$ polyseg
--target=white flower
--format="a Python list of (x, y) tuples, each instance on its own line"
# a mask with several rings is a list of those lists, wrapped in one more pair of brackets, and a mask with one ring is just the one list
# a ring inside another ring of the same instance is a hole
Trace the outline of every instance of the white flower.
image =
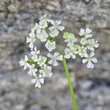
[(51, 37), (54, 37), (58, 35), (59, 33), (60, 32), (56, 29), (52, 30), (51, 30), (49, 34)]
[(47, 39), (48, 35), (45, 30), (42, 30), (38, 35), (37, 33), (37, 38), (41, 40), (41, 42), (45, 42)]
[(87, 39), (86, 38), (82, 38), (80, 42), (83, 46), (84, 45), (88, 43)]
[(20, 66), (24, 66), (24, 70), (25, 69), (30, 66), (29, 65), (28, 61), (27, 63), (28, 59), (27, 55), (25, 55), (25, 58), (20, 60), (19, 62)]
[(43, 20), (40, 20), (39, 24), (42, 29), (43, 27), (43, 29), (47, 27), (48, 25), (46, 21), (47, 20), (41, 19)]
[(33, 42), (34, 44), (35, 41), (35, 34), (33, 33), (29, 33), (29, 37), (27, 37), (27, 39), (26, 43), (30, 43), (29, 46), (32, 50), (34, 46)]
[(45, 20), (46, 22), (50, 22), (50, 15), (46, 16), (48, 15), (44, 15), (43, 18), (42, 16), (40, 20)]
[(92, 34), (88, 34), (92, 32), (92, 30), (88, 28), (86, 28), (85, 32), (84, 29), (81, 28), (80, 32), (79, 33), (80, 36), (84, 36), (85, 34), (85, 38), (88, 38), (94, 36)]
[(48, 22), (50, 22), (50, 18), (49, 20), (50, 15), (48, 18), (45, 14), (43, 17), (42, 16), (39, 23), (40, 25), (40, 27), (44, 29), (45, 28), (48, 26)]
[(76, 40), (78, 39), (74, 37), (76, 36), (72, 36), (70, 37), (64, 41), (69, 43), (67, 43), (67, 47), (68, 45), (69, 47), (74, 45), (74, 42), (78, 41)]
[(31, 33), (36, 33), (34, 32), (39, 33), (40, 33), (41, 29), (39, 25), (36, 23), (35, 22), (35, 26), (31, 29)]
[(56, 44), (55, 41), (52, 42), (49, 40), (48, 39), (45, 45), (45, 46), (48, 50), (48, 51), (52, 52), (51, 51), (56, 48), (55, 45)]
[(79, 49), (79, 55), (82, 57), (86, 56), (84, 55), (87, 54), (87, 48), (83, 46), (82, 45)]
[(92, 57), (96, 54), (92, 52), (89, 56), (88, 54), (85, 55), (86, 59), (83, 59), (82, 62), (84, 63), (89, 62), (87, 64), (87, 68), (94, 68), (94, 66), (92, 62), (97, 63), (97, 59), (94, 57)]
[(36, 55), (40, 54), (40, 50), (37, 50), (36, 46), (35, 48), (34, 46), (34, 51), (31, 51), (31, 55)]
[(34, 78), (34, 79), (31, 80), (31, 83), (36, 83), (35, 86), (36, 87), (41, 88), (41, 84), (44, 84), (44, 77), (43, 79), (41, 75), (39, 75), (39, 76)]
[(34, 46), (34, 51), (31, 51), (31, 53), (32, 57), (30, 58), (34, 59), (32, 60), (36, 62), (38, 59), (38, 55), (40, 54), (40, 50), (37, 50), (36, 46), (35, 48)]
[(41, 75), (44, 77), (51, 77), (53, 73), (51, 72), (52, 68), (51, 66), (44, 65), (44, 67), (38, 71), (43, 74)]
[(98, 48), (99, 45), (97, 41), (94, 41), (94, 39), (89, 39), (88, 42), (89, 45), (86, 47), (92, 51), (94, 51), (94, 47), (97, 48)]
[(49, 53), (48, 52), (47, 56), (52, 59), (48, 61), (50, 62), (47, 63), (52, 64), (54, 65), (52, 66), (57, 66), (58, 64), (56, 60), (62, 61), (63, 59), (61, 54), (60, 56), (58, 52), (55, 52), (54, 55), (52, 55)]
[(48, 29), (51, 31), (55, 29), (59, 29), (60, 31), (64, 31), (62, 30), (66, 27), (62, 26), (59, 26), (61, 23), (60, 19), (59, 21), (50, 20), (50, 23), (54, 26), (52, 26)]
[(30, 65), (29, 68), (28, 75), (29, 73), (32, 77), (32, 75), (35, 76), (36, 76), (37, 69), (36, 69), (34, 64)]
[(35, 25), (33, 29), (34, 29), (34, 33), (35, 32), (35, 30), (38, 35), (41, 31), (40, 25), (37, 23), (35, 23)]
[(71, 56), (74, 60), (76, 57), (75, 53), (76, 54), (77, 53), (76, 49), (75, 51), (73, 46), (69, 47), (71, 48), (67, 48), (63, 51), (65, 51), (65, 56), (63, 56), (67, 59), (69, 59)]
[(47, 59), (46, 57), (41, 56), (40, 55), (37, 61), (37, 62), (39, 66), (43, 66), (45, 63)]

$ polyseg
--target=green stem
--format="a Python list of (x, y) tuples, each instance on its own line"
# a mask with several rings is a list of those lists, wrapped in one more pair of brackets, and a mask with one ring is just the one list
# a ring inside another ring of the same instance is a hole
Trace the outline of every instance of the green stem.
[(74, 92), (72, 86), (71, 80), (70, 79), (69, 72), (67, 66), (66, 61), (63, 55), (63, 62), (66, 74), (68, 81), (69, 86), (72, 98), (74, 107), (75, 110), (78, 110), (75, 98)]
[(58, 44), (55, 44), (57, 51), (62, 55), (64, 55), (60, 50), (57, 45)]

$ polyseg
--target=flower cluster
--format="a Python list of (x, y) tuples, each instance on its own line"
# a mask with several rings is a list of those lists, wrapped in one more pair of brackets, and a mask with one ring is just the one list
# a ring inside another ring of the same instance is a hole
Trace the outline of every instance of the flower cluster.
[(65, 40), (66, 43), (67, 41), (67, 46), (65, 50), (64, 49), (65, 55), (64, 57), (67, 59), (71, 58), (72, 57), (74, 59), (79, 56), (82, 58), (84, 57), (85, 58), (81, 61), (84, 63), (88, 62), (87, 64), (87, 68), (94, 68), (94, 67), (93, 63), (97, 63), (97, 58), (94, 57), (95, 53), (94, 52), (95, 49), (93, 48), (98, 48), (99, 45), (97, 41), (96, 41), (91, 37), (94, 35), (90, 34), (92, 31), (91, 29), (87, 28), (85, 29), (87, 30), (85, 30), (81, 28), (81, 29), (79, 33), (79, 35), (83, 38), (81, 38), (79, 46), (77, 43), (76, 45), (77, 38), (75, 38), (74, 34), (66, 32), (63, 37)]
[[(88, 28), (85, 29), (87, 30), (81, 29), (79, 35), (82, 37), (79, 45), (77, 42), (77, 38), (74, 35), (74, 34), (66, 32), (63, 36), (64, 40), (67, 44), (66, 49), (65, 47), (64, 53), (61, 52), (57, 45), (55, 41), (55, 37), (58, 36), (59, 32), (59, 31), (63, 31), (65, 27), (64, 26), (60, 26), (61, 22), (60, 20), (56, 21), (55, 21), (52, 19), (51, 19), (45, 15), (40, 20), (38, 24), (37, 22), (33, 28), (32, 28), (30, 33), (26, 40), (26, 43), (29, 43), (29, 47), (31, 51), (31, 56), (30, 61), (27, 55), (25, 55), (24, 59), (19, 60), (20, 66), (24, 66), (24, 69), (28, 68), (29, 69), (28, 74), (32, 76), (34, 78), (30, 81), (33, 83), (35, 83), (35, 87), (41, 88), (41, 84), (44, 84), (44, 78), (47, 77), (51, 77), (53, 73), (52, 72), (52, 66), (58, 66), (58, 61), (62, 61), (65, 57), (67, 59), (72, 58), (74, 59), (79, 56), (84, 57), (83, 62), (84, 63), (88, 62), (87, 65), (88, 68), (92, 68), (94, 67), (93, 62), (96, 63), (97, 61), (98, 60), (94, 57), (93, 56), (95, 55), (94, 50), (95, 47), (96, 49), (99, 45), (98, 42), (91, 38), (94, 35), (90, 34), (92, 31), (92, 30)], [(43, 56), (40, 54), (40, 50), (38, 50), (35, 46), (35, 42), (38, 42), (36, 41), (45, 42), (45, 47), (48, 51), (49, 53), (46, 55), (48, 56)], [(56, 50), (59, 52), (52, 52)], [(91, 54), (89, 55), (88, 56), (88, 51)], [(53, 53), (50, 53), (51, 52)]]
[[(44, 82), (44, 78), (47, 77), (51, 77), (53, 73), (52, 72), (52, 66), (57, 66), (58, 64), (57, 60), (61, 61), (63, 60), (63, 56), (61, 55), (57, 52), (56, 52), (52, 55), (53, 54), (49, 53), (56, 49), (56, 41), (55, 43), (54, 39), (59, 33), (59, 31), (63, 31), (64, 27), (65, 26), (60, 26), (61, 22), (59, 19), (59, 21), (55, 21), (51, 19), (45, 15), (43, 15), (45, 16), (41, 18), (38, 24), (37, 22), (33, 28), (32, 28), (30, 33), (29, 34), (29, 35), (26, 40), (26, 43), (29, 43), (29, 47), (31, 51), (31, 58), (30, 62), (28, 59), (29, 59), (27, 55), (26, 54), (23, 60), (22, 58), (19, 62), (20, 66), (24, 66), (24, 69), (28, 68), (29, 69), (28, 74), (32, 76), (34, 78), (30, 81), (33, 83), (35, 83), (35, 87), (41, 88), (41, 84), (45, 83)], [(42, 42), (45, 42), (45, 47), (49, 52), (47, 55), (48, 56), (44, 56), (40, 55), (40, 50), (36, 50), (38, 49), (33, 45), (39, 40)]]

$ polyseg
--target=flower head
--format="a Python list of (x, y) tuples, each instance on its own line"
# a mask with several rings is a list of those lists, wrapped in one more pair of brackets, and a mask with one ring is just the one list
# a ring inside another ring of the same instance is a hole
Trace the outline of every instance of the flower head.
[(25, 69), (30, 66), (29, 65), (28, 61), (27, 63), (28, 59), (27, 55), (25, 55), (25, 58), (20, 60), (19, 62), (20, 66), (24, 66), (24, 70)]
[(86, 35), (85, 36), (85, 38), (89, 38), (93, 36), (92, 34), (89, 34), (93, 31), (91, 29), (87, 28), (85, 29), (87, 30), (85, 30), (81, 28), (79, 35), (82, 36)]
[(51, 64), (53, 64), (53, 66), (57, 66), (58, 64), (57, 60), (62, 61), (63, 59), (61, 54), (60, 56), (58, 52), (55, 52), (54, 55), (52, 55), (49, 53), (46, 55), (50, 58), (51, 58), (48, 63)]
[(35, 85), (35, 89), (36, 87), (41, 88), (41, 84), (44, 84), (44, 77), (43, 79), (41, 74), (38, 74), (40, 75), (31, 80), (31, 83), (37, 83)]
[(47, 59), (46, 57), (41, 56), (40, 55), (37, 61), (37, 62), (39, 66), (43, 66), (45, 63)]
[(79, 54), (82, 58), (83, 57), (87, 54), (87, 48), (83, 46), (82, 45), (79, 49)]
[(60, 32), (56, 29), (52, 30), (51, 30), (49, 34), (51, 37), (54, 37), (58, 35), (59, 33)]
[(62, 26), (59, 26), (61, 23), (60, 19), (59, 21), (50, 20), (50, 22), (53, 26), (52, 25), (49, 29), (50, 31), (56, 29), (61, 30), (59, 31), (64, 31), (62, 30), (66, 27)]
[(87, 39), (86, 38), (82, 38), (80, 42), (83, 46), (84, 45), (88, 43)]
[(35, 40), (35, 33), (31, 33), (30, 33), (28, 38), (27, 36), (27, 40), (26, 43), (30, 43), (29, 46), (32, 50), (34, 46), (33, 42), (34, 44)]
[(86, 47), (92, 51), (94, 51), (94, 47), (97, 48), (98, 48), (99, 45), (97, 41), (94, 41), (94, 39), (89, 39), (88, 42), (89, 45)]
[(36, 69), (34, 64), (30, 65), (29, 68), (28, 75), (29, 73), (32, 77), (32, 75), (35, 76), (36, 76), (37, 69)]
[(42, 30), (38, 35), (37, 33), (37, 38), (40, 39), (41, 42), (45, 42), (47, 39), (48, 35), (45, 30)]
[(51, 77), (53, 73), (51, 72), (52, 68), (51, 66), (44, 65), (42, 69), (39, 70), (39, 71), (42, 75), (44, 77)]
[(40, 27), (43, 29), (47, 27), (48, 25), (49, 20), (50, 21), (48, 17), (45, 15), (42, 17), (41, 18), (39, 22)]
[(37, 33), (38, 35), (41, 31), (41, 29), (39, 24), (37, 23), (35, 23), (35, 27), (34, 25), (33, 31)]
[(69, 43), (67, 43), (67, 46), (71, 46), (70, 47), (74, 45), (74, 42), (78, 41), (76, 40), (78, 39), (74, 37), (76, 36), (72, 36), (70, 37), (64, 41)]
[(31, 53), (32, 57), (31, 57), (35, 63), (38, 59), (38, 55), (40, 54), (40, 50), (37, 50), (36, 46), (35, 48), (34, 46), (34, 51), (31, 51)]
[(92, 62), (97, 63), (97, 59), (94, 57), (92, 57), (96, 54), (92, 52), (91, 53), (90, 55), (86, 54), (85, 56), (86, 58), (81, 61), (84, 63), (89, 62), (87, 64), (87, 68), (94, 68), (94, 66)]
[(48, 39), (45, 45), (45, 46), (48, 50), (48, 51), (52, 52), (51, 51), (56, 48), (55, 45), (56, 44), (55, 41), (52, 42), (49, 40)]
[(67, 59), (69, 59), (71, 56), (74, 60), (76, 57), (75, 53), (76, 54), (77, 53), (76, 49), (75, 51), (73, 46), (69, 47), (71, 48), (67, 48), (63, 51), (65, 51), (65, 56), (63, 56)]

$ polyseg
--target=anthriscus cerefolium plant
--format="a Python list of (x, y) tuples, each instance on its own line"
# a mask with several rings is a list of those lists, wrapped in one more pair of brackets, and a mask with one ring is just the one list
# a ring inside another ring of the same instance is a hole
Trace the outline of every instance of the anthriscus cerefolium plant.
[[(23, 60), (22, 58), (19, 62), (20, 66), (24, 66), (24, 69), (28, 68), (29, 69), (28, 74), (35, 78), (33, 78), (30, 82), (35, 83), (35, 87), (41, 88), (41, 84), (44, 84), (44, 78), (47, 77), (51, 77), (53, 73), (52, 74), (52, 70), (53, 66), (58, 66), (58, 61), (63, 61), (64, 67), (67, 77), (72, 97), (75, 110), (78, 110), (77, 107), (73, 90), (69, 74), (66, 62), (66, 59), (70, 59), (70, 58), (74, 59), (79, 57), (79, 55), (82, 59), (82, 63), (87, 63), (87, 68), (94, 68), (94, 64), (92, 63), (97, 63), (97, 58), (93, 56), (95, 55), (94, 51), (96, 47), (97, 49), (99, 45), (98, 42), (93, 39), (93, 35), (91, 34), (92, 30), (88, 28), (84, 29), (81, 28), (79, 34), (81, 37), (80, 43), (77, 42), (77, 39), (73, 33), (65, 32), (63, 36), (64, 40), (67, 44), (66, 49), (65, 47), (64, 52), (61, 52), (55, 40), (55, 36), (56, 38), (59, 34), (59, 32), (64, 30), (66, 28), (63, 26), (61, 26), (61, 22), (60, 20), (56, 21), (45, 15), (44, 16), (43, 18), (42, 16), (39, 22), (40, 23), (35, 23), (35, 26), (32, 28), (30, 33), (26, 40), (26, 43), (29, 43), (29, 47), (31, 52), (31, 56), (30, 60), (27, 55), (25, 55)], [(40, 50), (35, 47), (35, 43), (40, 42), (45, 42), (45, 48), (46, 48), (48, 52), (47, 56), (43, 56), (40, 54)], [(55, 51), (53, 55), (52, 53), (53, 49)]]

